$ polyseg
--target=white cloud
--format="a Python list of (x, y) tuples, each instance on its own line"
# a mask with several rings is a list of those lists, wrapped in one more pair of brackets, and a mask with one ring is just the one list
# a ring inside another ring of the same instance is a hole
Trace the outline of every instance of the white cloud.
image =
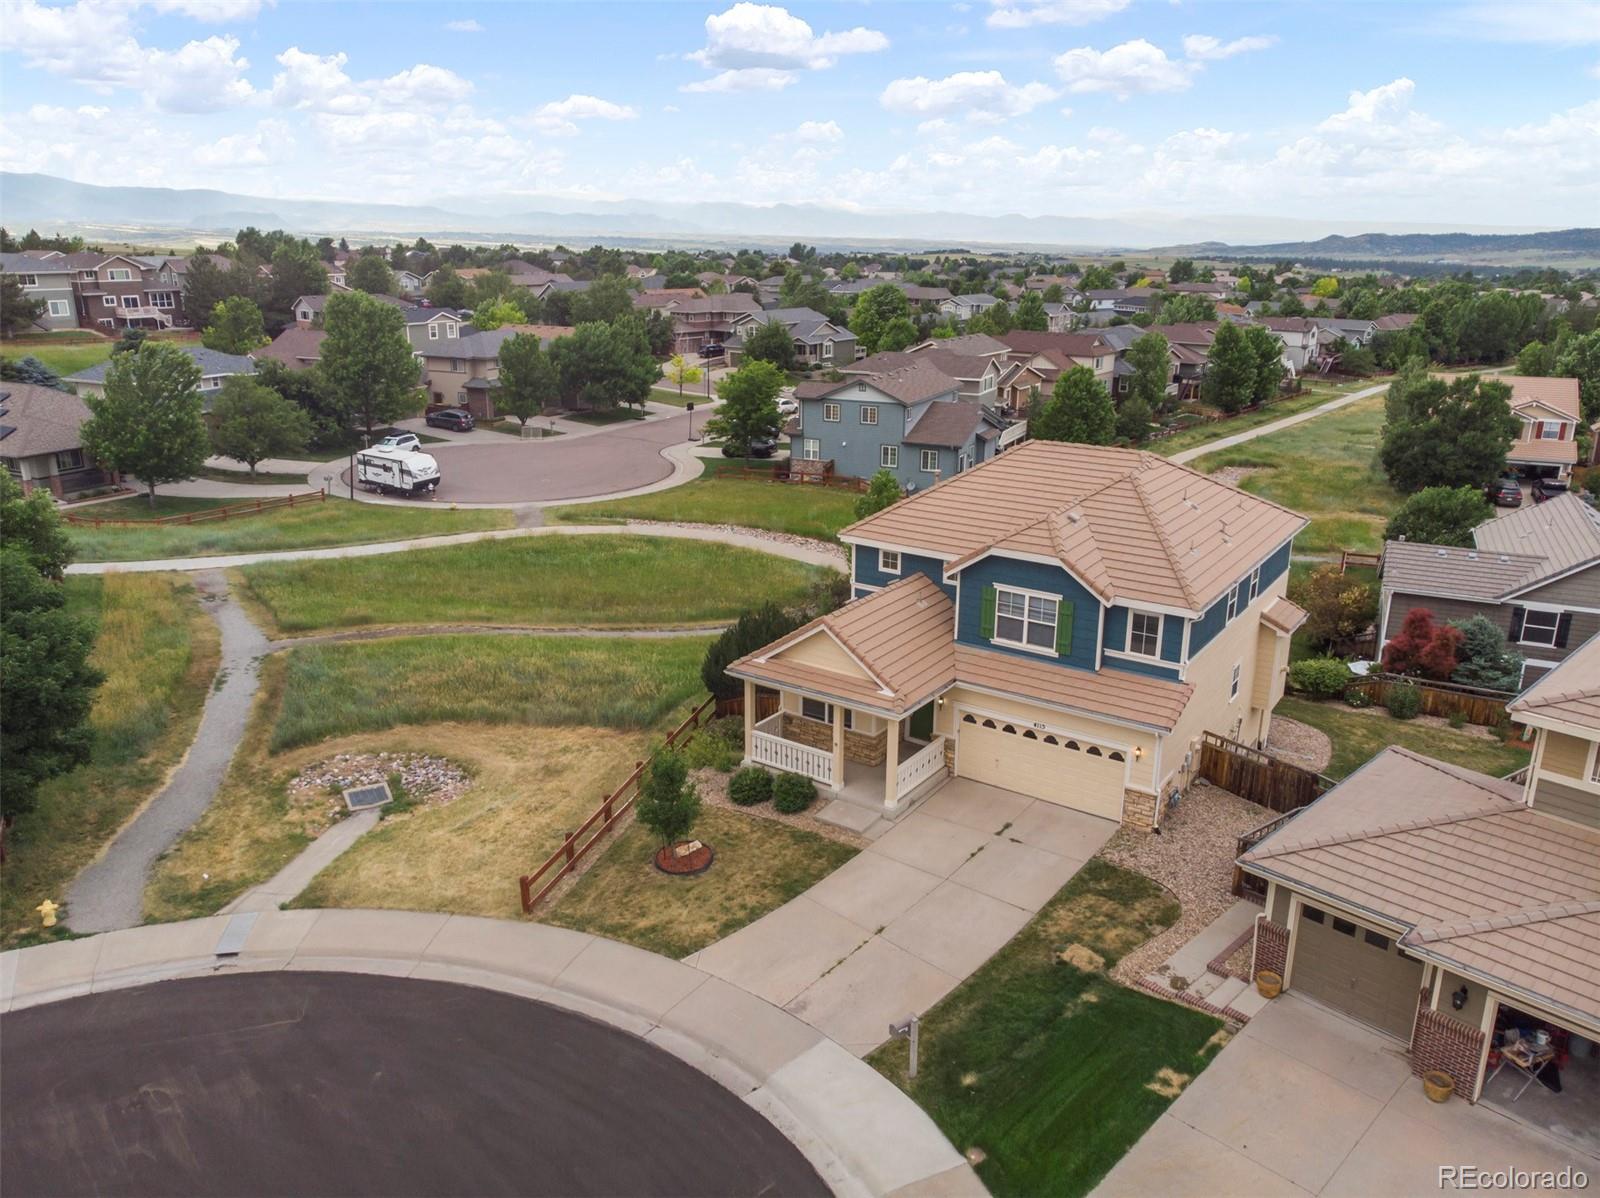
[(473, 90), (473, 84), (468, 80), (447, 69), (425, 64), (418, 64), (392, 76), (366, 85), (380, 104), (397, 107), (416, 103), (447, 104), (464, 100)]
[(1503, 3), (1498, 1), (1493, 3), (1471, 3), (1450, 14), (1450, 28), (1455, 31), (1464, 31), (1489, 40), (1567, 46), (1574, 46), (1600, 43), (1600, 3), (1595, 0), (1518, 0), (1514, 3)]
[(862, 27), (817, 35), (809, 24), (780, 6), (756, 4), (743, 0), (723, 12), (706, 17), (706, 46), (683, 55), (686, 59), (720, 73), (710, 80), (684, 86), (685, 91), (777, 90), (794, 82), (797, 72), (830, 68), (841, 56), (882, 51), (890, 44), (884, 33)]
[(1437, 122), (1411, 108), (1416, 85), (1411, 79), (1403, 77), (1365, 92), (1351, 91), (1346, 110), (1329, 116), (1316, 127), (1322, 132), (1365, 136), (1391, 140), (1399, 136), (1431, 134), (1439, 128)]
[(881, 93), (880, 102), (886, 110), (903, 114), (930, 117), (953, 114), (966, 114), (970, 119), (992, 122), (1025, 114), (1058, 94), (1055, 88), (1038, 82), (1016, 85), (1008, 83), (999, 71), (958, 72), (942, 79), (932, 80), (921, 76), (893, 80)]
[(1183, 38), (1184, 53), (1189, 59), (1200, 61), (1217, 61), (1243, 53), (1267, 49), (1279, 40), (1274, 36), (1246, 36), (1224, 43), (1214, 36), (1204, 35), (1188, 35)]
[(133, 0), (133, 4), (142, 4), (161, 14), (177, 14), (199, 21), (213, 23), (229, 23), (253, 19), (258, 15), (263, 5), (262, 0)]
[(188, 154), (189, 161), (208, 168), (236, 169), (243, 166), (265, 166), (277, 160), (295, 144), (286, 122), (268, 119), (259, 123), (253, 132), (227, 135), (212, 142), (196, 146)]
[(483, 27), (477, 20), (469, 18), (465, 19), (446, 21), (444, 28), (448, 31), (462, 33), (479, 33), (484, 31)]
[(1196, 67), (1190, 64), (1170, 59), (1163, 50), (1144, 39), (1136, 39), (1112, 47), (1102, 52), (1089, 47), (1080, 47), (1061, 54), (1054, 61), (1057, 72), (1072, 93), (1108, 92), (1123, 98), (1135, 93), (1173, 92), (1187, 89), (1192, 83)]
[(1132, 0), (991, 0), (993, 7), (985, 22), (990, 28), (1022, 28), (1040, 25), (1086, 25), (1123, 11)]
[(637, 119), (638, 113), (633, 107), (582, 94), (573, 94), (562, 100), (545, 103), (530, 117), (533, 126), (548, 134), (562, 136), (572, 136), (578, 133), (578, 121), (589, 120), (622, 121)]
[(841, 127), (834, 121), (830, 120), (825, 122), (809, 121), (802, 122), (790, 135), (793, 140), (801, 143), (818, 144), (836, 143), (842, 141), (845, 135)]
[(1598, 60), (1588, 68), (1587, 73), (1591, 78), (1600, 79), (1600, 60)]
[(211, 112), (248, 103), (256, 96), (255, 89), (242, 75), (249, 65), (246, 59), (235, 56), (240, 44), (237, 38), (214, 36), (201, 41), (192, 41), (175, 51), (145, 50), (140, 68), (143, 79), (139, 85), (131, 78), (125, 81), (126, 86), (142, 86), (147, 97), (162, 111), (185, 113)]
[(283, 107), (332, 114), (357, 114), (379, 109), (394, 109), (416, 104), (448, 105), (464, 101), (473, 91), (473, 83), (450, 70), (421, 63), (386, 78), (362, 81), (353, 81), (345, 69), (349, 57), (343, 52), (322, 56), (291, 47), (276, 57), (283, 70), (275, 75), (268, 97), (273, 104)]

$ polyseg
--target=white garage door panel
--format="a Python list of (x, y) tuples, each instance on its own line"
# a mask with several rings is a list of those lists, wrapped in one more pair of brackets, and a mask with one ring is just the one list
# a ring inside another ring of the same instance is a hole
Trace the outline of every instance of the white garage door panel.
[(1298, 925), (1290, 986), (1353, 1017), (1403, 1039), (1410, 1037), (1422, 975), (1422, 962), (1400, 956), (1392, 935), (1336, 917), (1333, 912), (1323, 912), (1321, 923), (1303, 913)]
[(958, 774), (973, 780), (1042, 799), (1099, 816), (1120, 820), (1126, 767), (1123, 752), (1062, 731), (1034, 729), (1025, 724), (965, 712), (960, 718), (957, 758)]

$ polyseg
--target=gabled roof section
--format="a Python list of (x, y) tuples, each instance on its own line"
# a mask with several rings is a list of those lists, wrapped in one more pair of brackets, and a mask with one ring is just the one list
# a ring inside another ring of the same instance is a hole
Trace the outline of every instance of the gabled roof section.
[(1507, 710), (1523, 719), (1556, 721), (1586, 729), (1600, 739), (1600, 634), (1596, 634), (1551, 670), (1542, 676), (1507, 705)]
[(1499, 518), (1486, 521), (1472, 531), (1478, 550), (1496, 553), (1533, 555), (1544, 559), (1544, 568), (1523, 580), (1519, 586), (1506, 593), (1510, 597), (1581, 566), (1600, 561), (1600, 514), (1574, 494), (1568, 493), (1541, 504), (1529, 505)]
[(1580, 410), (1580, 384), (1577, 378), (1532, 376), (1498, 375), (1493, 380), (1508, 384), (1512, 392), (1510, 403), (1513, 411), (1519, 414), (1528, 414), (1526, 410), (1535, 406), (1541, 407), (1566, 420), (1577, 421)]
[(858, 374), (836, 383), (819, 380), (802, 382), (795, 387), (796, 399), (818, 399), (851, 390), (859, 383), (864, 383), (891, 399), (905, 405), (917, 404), (959, 390), (959, 384), (927, 360), (914, 359), (892, 369), (866, 374)]
[(1305, 520), (1293, 512), (1147, 452), (1107, 447), (1031, 441), (847, 528), (844, 539), (904, 546), (949, 559), (951, 573), (991, 552), (1057, 559), (1105, 603), (1143, 602), (1198, 612), (1222, 596), (1228, 588), (1304, 527)]
[(1285, 596), (1279, 596), (1262, 611), (1262, 620), (1277, 631), (1291, 636), (1309, 617), (1309, 613)]
[(1388, 590), (1408, 594), (1493, 603), (1501, 596), (1542, 571), (1545, 559), (1533, 554), (1499, 553), (1416, 542), (1390, 541), (1385, 543), (1382, 561), (1383, 584)]

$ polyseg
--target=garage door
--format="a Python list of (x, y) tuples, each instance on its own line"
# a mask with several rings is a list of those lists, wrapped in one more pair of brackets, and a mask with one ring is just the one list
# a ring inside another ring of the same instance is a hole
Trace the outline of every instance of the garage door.
[(1422, 980), (1422, 962), (1401, 956), (1392, 936), (1308, 905), (1302, 908), (1290, 981), (1292, 988), (1401, 1039), (1409, 1039)]
[(960, 776), (1112, 819), (1121, 818), (1126, 765), (1124, 752), (1060, 730), (1043, 729), (968, 712), (962, 715), (958, 726), (957, 771)]

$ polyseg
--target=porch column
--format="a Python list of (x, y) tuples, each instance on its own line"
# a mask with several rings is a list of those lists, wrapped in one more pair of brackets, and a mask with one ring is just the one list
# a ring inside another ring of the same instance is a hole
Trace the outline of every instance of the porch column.
[(832, 705), (833, 713), (833, 769), (834, 789), (843, 790), (845, 778), (845, 768), (843, 706), (836, 703)]
[(746, 758), (751, 756), (753, 749), (753, 736), (756, 719), (756, 688), (754, 682), (746, 678), (743, 682), (744, 701), (743, 706), (744, 740), (744, 754)]
[(886, 741), (885, 790), (884, 806), (888, 809), (894, 809), (898, 806), (897, 775), (898, 770), (901, 721), (897, 719), (887, 721)]

